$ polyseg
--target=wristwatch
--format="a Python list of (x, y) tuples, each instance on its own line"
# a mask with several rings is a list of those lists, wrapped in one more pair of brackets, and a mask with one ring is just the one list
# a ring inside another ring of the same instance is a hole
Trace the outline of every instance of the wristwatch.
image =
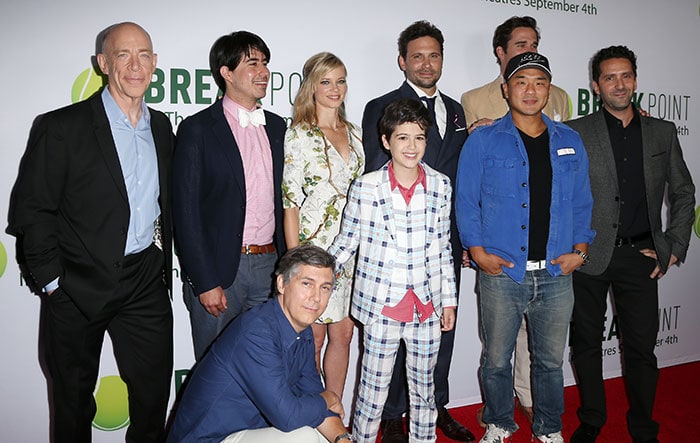
[(590, 262), (589, 257), (589, 255), (578, 249), (573, 249), (573, 251), (572, 252), (580, 256), (583, 260), (583, 262), (581, 266), (585, 266), (586, 265)]
[(346, 440), (350, 442), (354, 442), (356, 441), (352, 434), (348, 432), (335, 436), (334, 443), (338, 443), (343, 440)]

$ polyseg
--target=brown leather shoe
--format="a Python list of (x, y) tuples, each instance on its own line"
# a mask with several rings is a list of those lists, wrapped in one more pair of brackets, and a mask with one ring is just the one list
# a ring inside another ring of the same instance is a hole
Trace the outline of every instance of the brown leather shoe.
[(403, 419), (393, 419), (391, 420), (384, 420), (381, 422), (382, 438), (382, 443), (408, 443), (408, 435), (404, 427)]
[(453, 440), (464, 442), (471, 442), (475, 441), (475, 437), (468, 429), (458, 422), (451, 416), (446, 408), (438, 408), (438, 416), (436, 425), (443, 433), (447, 437)]

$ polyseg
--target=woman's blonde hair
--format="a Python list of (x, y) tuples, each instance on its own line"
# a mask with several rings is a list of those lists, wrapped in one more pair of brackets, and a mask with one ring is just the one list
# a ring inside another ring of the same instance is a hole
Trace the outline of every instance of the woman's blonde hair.
[[(315, 89), (321, 78), (329, 72), (339, 67), (343, 68), (347, 75), (347, 70), (343, 62), (335, 55), (329, 52), (321, 52), (309, 58), (304, 65), (303, 70), (303, 79), (293, 104), (293, 117), (292, 126), (299, 124), (305, 123), (311, 126), (316, 124), (316, 115), (314, 95)], [(351, 127), (346, 118), (344, 101), (338, 109), (339, 121), (343, 123), (347, 127)]]

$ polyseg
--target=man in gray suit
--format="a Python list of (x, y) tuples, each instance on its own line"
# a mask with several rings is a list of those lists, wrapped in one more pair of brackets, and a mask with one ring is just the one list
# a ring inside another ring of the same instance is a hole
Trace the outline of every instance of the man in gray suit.
[[(659, 369), (654, 352), (658, 328), (658, 280), (676, 263), (684, 261), (689, 243), (694, 214), (694, 185), (682, 155), (674, 124), (641, 115), (631, 103), (637, 84), (636, 55), (625, 46), (613, 46), (599, 51), (592, 59), (592, 81), (594, 92), (599, 95), (603, 106), (598, 112), (568, 123), (581, 134), (590, 159), (589, 173), (594, 201), (592, 223), (597, 235), (589, 250), (590, 263), (573, 274), (575, 297), (572, 333), (572, 360), (582, 399), (578, 414), (581, 424), (572, 436), (571, 443), (594, 442), (606, 420), (605, 396), (602, 373), (602, 341), (608, 289), (612, 286), (620, 333), (624, 343), (623, 366), (630, 408), (627, 414), (628, 428), (634, 442), (657, 442), (658, 423), (651, 419)], [(661, 212), (665, 189), (669, 203), (666, 230), (662, 230)]]

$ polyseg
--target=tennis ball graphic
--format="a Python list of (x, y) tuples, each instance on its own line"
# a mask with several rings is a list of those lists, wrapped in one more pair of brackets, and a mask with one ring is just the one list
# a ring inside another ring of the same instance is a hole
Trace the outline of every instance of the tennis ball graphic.
[(98, 429), (105, 431), (115, 431), (129, 425), (128, 395), (126, 385), (119, 376), (114, 375), (102, 377), (98, 382), (94, 395), (97, 406), (97, 411), (93, 420), (93, 426)]
[(71, 92), (71, 102), (74, 103), (78, 102), (87, 98), (100, 89), (104, 84), (102, 75), (92, 67), (80, 73), (73, 84)]
[[(695, 215), (694, 232), (697, 237), (700, 238), (700, 206), (698, 206), (695, 211)], [(1, 276), (1, 271), (0, 274)]]
[(1, 242), (0, 243), (0, 276), (1, 278), (6, 269), (7, 263), (7, 253), (5, 248)]

